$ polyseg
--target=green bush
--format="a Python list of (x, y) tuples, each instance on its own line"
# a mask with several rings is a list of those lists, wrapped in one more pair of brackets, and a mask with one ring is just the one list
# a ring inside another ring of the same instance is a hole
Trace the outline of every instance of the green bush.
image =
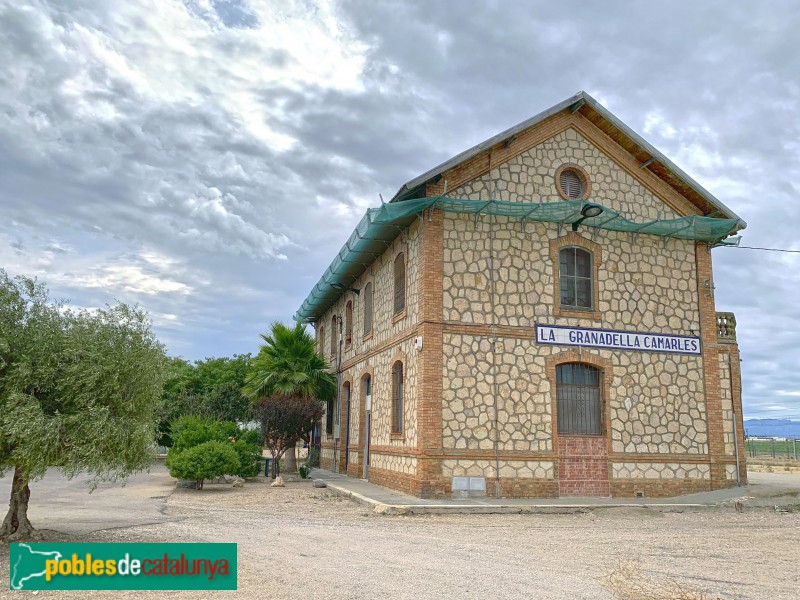
[(263, 448), (264, 444), (263, 436), (258, 428), (252, 429), (241, 429), (236, 437), (241, 441), (258, 446), (259, 448)]
[(249, 443), (243, 440), (238, 440), (231, 444), (237, 455), (240, 465), (238, 470), (232, 473), (243, 478), (248, 478), (257, 476), (260, 472), (263, 458), (262, 455), (261, 447), (257, 445)]
[(309, 447), (308, 453), (308, 457), (305, 464), (311, 467), (319, 468), (320, 464), (320, 449), (317, 447)]
[(199, 416), (181, 416), (170, 425), (170, 433), (173, 443), (170, 452), (180, 452), (189, 448), (211, 441), (226, 442), (237, 433), (235, 423), (215, 421), (207, 417)]
[(178, 452), (171, 449), (166, 461), (167, 466), (171, 476), (181, 479), (195, 480), (197, 489), (203, 489), (204, 479), (219, 477), (226, 474), (235, 474), (240, 468), (239, 458), (233, 444), (229, 442), (208, 441)]

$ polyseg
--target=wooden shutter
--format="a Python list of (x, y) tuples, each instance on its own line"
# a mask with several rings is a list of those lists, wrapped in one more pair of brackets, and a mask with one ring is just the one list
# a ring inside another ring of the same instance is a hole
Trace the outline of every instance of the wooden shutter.
[(392, 416), (391, 429), (392, 433), (402, 433), (403, 429), (403, 363), (399, 361), (393, 365), (392, 372)]
[(364, 335), (368, 334), (372, 331), (373, 309), (373, 302), (372, 283), (370, 282), (365, 286), (364, 293)]
[(579, 175), (574, 170), (566, 169), (560, 173), (560, 186), (563, 193), (567, 198), (574, 199), (579, 199), (583, 193), (583, 183)]
[(352, 344), (353, 313), (353, 308), (352, 301), (348, 301), (346, 305), (345, 312), (345, 346)]
[(400, 253), (396, 258), (394, 264), (394, 314), (399, 314), (405, 307), (405, 301), (406, 283), (404, 254)]

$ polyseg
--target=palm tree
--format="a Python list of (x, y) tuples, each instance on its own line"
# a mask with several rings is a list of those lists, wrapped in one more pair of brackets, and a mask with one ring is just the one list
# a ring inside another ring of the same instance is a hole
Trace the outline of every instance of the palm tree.
[[(264, 341), (250, 371), (245, 380), (243, 394), (253, 400), (276, 394), (297, 394), (325, 401), (333, 400), (336, 394), (336, 381), (326, 360), (316, 352), (315, 340), (302, 323), (296, 323), (293, 328), (279, 322), (273, 322), (270, 327), (270, 333), (260, 335)], [(296, 471), (295, 450), (291, 448), (286, 455), (286, 472)]]

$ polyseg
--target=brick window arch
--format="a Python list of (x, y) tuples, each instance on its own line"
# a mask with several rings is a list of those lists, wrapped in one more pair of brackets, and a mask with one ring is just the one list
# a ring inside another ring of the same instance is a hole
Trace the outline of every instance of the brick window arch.
[(404, 253), (400, 252), (396, 257), (394, 261), (394, 314), (397, 315), (403, 312), (406, 306), (406, 266)]
[(402, 361), (397, 360), (392, 367), (392, 399), (391, 422), (391, 433), (395, 434), (399, 434), (403, 432), (403, 406), (404, 384), (404, 369)]
[(561, 165), (556, 171), (554, 178), (557, 191), (560, 197), (566, 200), (584, 200), (589, 196), (591, 188), (591, 182), (585, 170), (575, 163), (567, 163)]
[(560, 237), (550, 240), (550, 255), (553, 272), (553, 317), (569, 317), (599, 321), (603, 318), (599, 310), (600, 286), (600, 268), (603, 258), (603, 250), (601, 245), (590, 240), (575, 232), (570, 232)]
[(602, 435), (602, 370), (590, 364), (577, 362), (571, 362), (556, 365), (557, 426), (559, 435)]

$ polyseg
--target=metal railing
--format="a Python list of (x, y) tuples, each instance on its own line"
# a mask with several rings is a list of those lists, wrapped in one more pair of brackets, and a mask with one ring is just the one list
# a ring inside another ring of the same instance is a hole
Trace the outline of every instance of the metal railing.
[(734, 313), (730, 312), (717, 312), (716, 315), (717, 325), (718, 341), (736, 343), (736, 319)]
[(777, 438), (755, 437), (747, 437), (745, 440), (745, 449), (747, 456), (755, 458), (756, 457), (798, 461), (800, 454), (800, 439), (794, 438)]

